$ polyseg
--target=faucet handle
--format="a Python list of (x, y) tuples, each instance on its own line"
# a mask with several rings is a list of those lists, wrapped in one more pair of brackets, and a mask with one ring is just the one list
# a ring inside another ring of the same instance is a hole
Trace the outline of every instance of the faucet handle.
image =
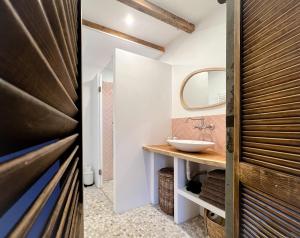
[(215, 128), (215, 125), (213, 124), (210, 124), (206, 125), (206, 128), (212, 130), (216, 129)]

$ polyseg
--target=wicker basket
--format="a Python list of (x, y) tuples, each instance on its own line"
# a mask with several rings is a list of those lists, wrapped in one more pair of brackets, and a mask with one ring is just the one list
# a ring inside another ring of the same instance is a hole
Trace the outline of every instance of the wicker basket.
[(159, 171), (159, 203), (161, 210), (168, 214), (173, 216), (174, 212), (174, 172), (173, 168), (164, 168)]
[[(208, 210), (206, 208), (204, 211), (204, 220), (206, 228), (207, 234), (208, 234), (210, 238), (225, 238), (225, 225), (224, 227), (225, 222), (223, 222), (223, 225), (220, 224), (216, 222), (209, 218), (208, 214)], [(224, 218), (223, 221), (225, 221)]]

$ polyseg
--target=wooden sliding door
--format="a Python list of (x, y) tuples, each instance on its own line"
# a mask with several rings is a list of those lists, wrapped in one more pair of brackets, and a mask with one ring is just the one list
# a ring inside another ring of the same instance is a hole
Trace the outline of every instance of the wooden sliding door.
[(0, 116), (0, 237), (82, 237), (82, 185), (81, 181), (82, 153), (81, 114), (81, 47), (80, 0), (0, 0), (0, 105), (1, 109)]
[(300, 237), (300, 16), (300, 0), (233, 0), (228, 2), (228, 56), (227, 61), (228, 65), (227, 131), (228, 164), (227, 183), (227, 233), (229, 237)]

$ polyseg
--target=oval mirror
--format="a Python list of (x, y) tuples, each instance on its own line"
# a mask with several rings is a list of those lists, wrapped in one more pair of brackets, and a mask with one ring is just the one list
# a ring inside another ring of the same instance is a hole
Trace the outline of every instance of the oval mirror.
[(180, 95), (181, 103), (185, 109), (190, 110), (196, 110), (200, 109), (213, 107), (225, 104), (226, 100), (226, 73), (225, 68), (208, 68), (206, 69), (198, 70), (194, 72), (187, 76), (182, 85)]

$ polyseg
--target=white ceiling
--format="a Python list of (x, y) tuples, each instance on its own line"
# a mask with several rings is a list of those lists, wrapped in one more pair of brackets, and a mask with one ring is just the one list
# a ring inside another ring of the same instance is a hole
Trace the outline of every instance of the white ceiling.
[(149, 1), (165, 9), (166, 9), (176, 15), (183, 18), (188, 21), (196, 25), (205, 17), (209, 14), (219, 5), (217, 1), (218, 0), (147, 0)]
[(151, 58), (157, 58), (164, 54), (160, 51), (129, 41), (114, 37), (110, 35), (93, 30), (92, 30), (84, 26), (82, 28), (82, 46), (83, 80), (86, 81), (90, 80), (95, 74), (103, 69), (112, 59), (114, 51), (117, 48), (125, 50), (141, 55)]
[[(83, 18), (142, 39), (165, 47), (169, 44), (181, 34), (188, 34), (152, 17), (125, 5), (115, 0), (84, 0), (82, 3), (82, 14)], [(96, 72), (101, 71), (110, 60), (113, 54), (114, 48), (119, 48), (152, 58), (157, 58), (162, 55), (162, 52), (131, 42), (120, 39), (114, 37), (91, 29), (83, 26), (83, 76), (84, 80), (88, 79), (93, 76)], [(150, 0), (150, 1), (175, 14), (197, 25), (197, 24), (218, 5), (217, 0)], [(132, 25), (127, 25), (125, 19), (129, 14), (133, 19)]]

